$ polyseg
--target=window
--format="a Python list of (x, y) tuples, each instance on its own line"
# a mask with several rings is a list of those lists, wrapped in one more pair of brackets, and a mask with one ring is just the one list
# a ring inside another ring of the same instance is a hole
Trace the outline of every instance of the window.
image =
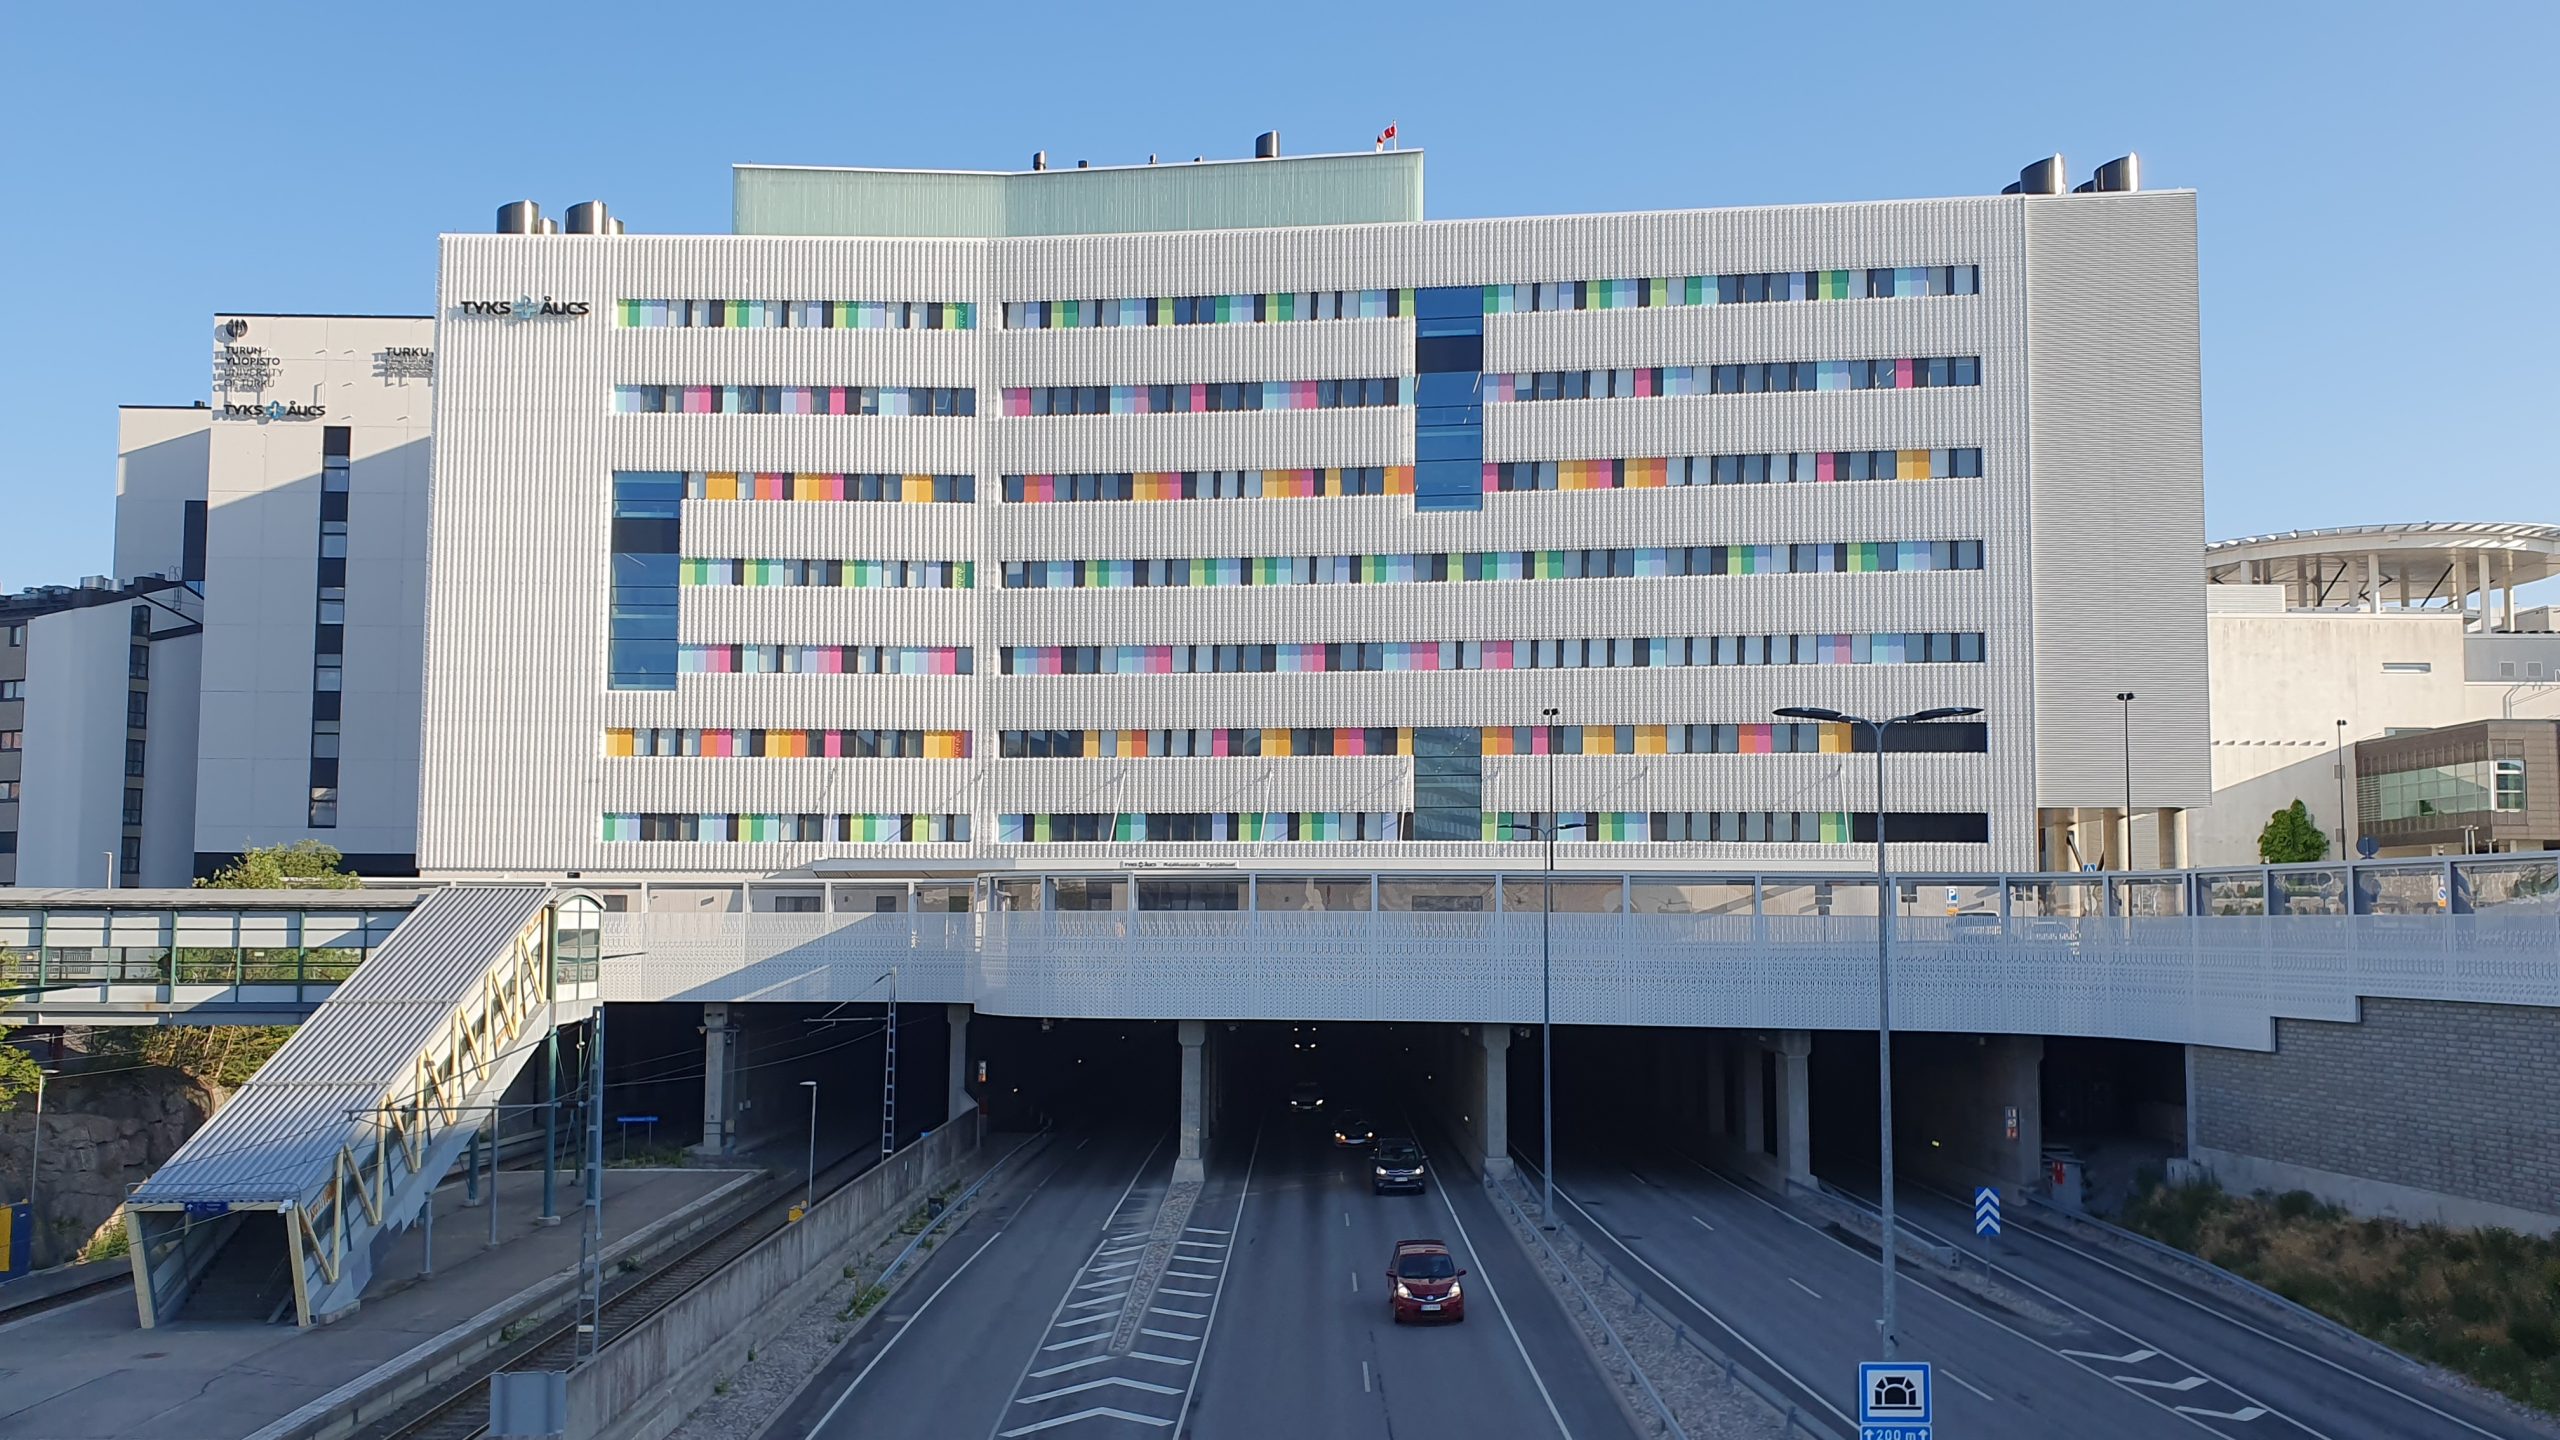
[(308, 822), (309, 828), (334, 828), (337, 824), (339, 794), (336, 786), (314, 786), (309, 791)]
[(772, 897), (772, 909), (774, 913), (799, 914), (809, 914), (820, 913), (822, 908), (821, 897), (813, 895), (783, 895)]
[(2520, 759), (2499, 759), (2494, 762), (2494, 810), (2498, 812), (2522, 812), (2525, 808), (2525, 762)]
[(127, 725), (129, 729), (141, 729), (147, 726), (148, 695), (146, 691), (138, 690), (129, 690), (128, 695)]
[(2431, 662), (2417, 661), (2404, 661), (2402, 662), (2384, 662), (2381, 667), (2384, 674), (2424, 674), (2431, 673)]
[(712, 385), (615, 385), (612, 409), (619, 413), (756, 414), (815, 416), (870, 416), (947, 417), (975, 415), (975, 389), (935, 387)]
[(17, 801), (20, 797), (20, 781), (13, 779), (0, 781), (0, 803)]
[(1397, 318), (1415, 313), (1415, 291), (1408, 289), (1365, 289), (1169, 297), (1140, 297), (1088, 300), (1028, 300), (1003, 302), (1003, 326), (1012, 329), (1110, 328), (1281, 322), (1308, 320)]
[(22, 730), (0, 730), (0, 751), (18, 751), (22, 749)]
[[(1228, 673), (1322, 673), (1362, 671), (1654, 668), (1753, 665), (1979, 664), (1983, 659), (1983, 636), (1977, 632), (1800, 633), (1774, 636), (1685, 636), (1546, 640), (1339, 642), (1218, 645), (1014, 646), (997, 650), (1002, 673), (1026, 675)], [(699, 649), (716, 665), (733, 665), (730, 652), (799, 647), (687, 647), (688, 657)]]
[(1011, 417), (1083, 415), (1113, 415), (1397, 407), (1413, 405), (1415, 378), (1390, 376), (1334, 380), (1016, 387), (1003, 390), (1004, 415)]
[[(1745, 575), (1783, 573), (1854, 573), (1981, 570), (1984, 544), (1978, 540), (1870, 541), (1780, 545), (1718, 545), (1571, 550), (1352, 555), (1005, 561), (998, 577), (1006, 589), (1128, 588), (1431, 583), (1466, 581)], [(787, 567), (797, 562), (687, 561), (687, 583), (796, 583)], [(747, 566), (766, 566), (781, 579), (734, 581), (722, 577), (748, 574)], [(692, 580), (697, 565), (711, 580)], [(814, 578), (809, 583), (854, 583)]]
[(24, 699), (24, 681), (20, 679), (0, 680), (0, 701), (19, 701)]
[(149, 669), (149, 648), (147, 644), (134, 644), (129, 649), (129, 662), (128, 675), (130, 679), (143, 680), (148, 679)]
[(1489, 404), (1562, 399), (1671, 397), (1753, 393), (1968, 387), (1980, 385), (1979, 356), (1840, 360), (1782, 361), (1628, 369), (1486, 374), (1484, 402)]
[(121, 874), (130, 876), (139, 874), (141, 858), (141, 836), (121, 836), (119, 868)]
[(2499, 678), (2514, 678), (2517, 674), (2517, 666), (2515, 661), (2500, 661), (2498, 668)]
[(125, 774), (129, 777), (139, 778), (145, 774), (146, 742), (139, 738), (127, 738), (125, 750)]
[(6, 645), (10, 648), (17, 648), (24, 645), (26, 626), (22, 623), (5, 626)]
[(965, 330), (975, 329), (976, 305), (970, 302), (802, 300), (628, 299), (616, 301), (616, 324), (625, 328), (781, 328), (867, 330), (896, 329)]
[(143, 821), (143, 803), (144, 793), (142, 789), (129, 787), (123, 792), (122, 815), (121, 823), (129, 827), (142, 825)]
[(18, 847), (18, 833), (13, 830), (0, 830), (0, 855), (17, 853)]

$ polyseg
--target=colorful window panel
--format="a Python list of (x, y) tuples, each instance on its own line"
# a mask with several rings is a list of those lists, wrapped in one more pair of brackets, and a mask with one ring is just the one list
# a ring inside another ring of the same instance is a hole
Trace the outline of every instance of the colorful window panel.
[(1411, 406), (1415, 380), (1406, 376), (1341, 379), (1190, 384), (1014, 387), (1003, 390), (1005, 414), (1010, 417), (1057, 415), (1111, 415), (1303, 410)]
[(1486, 315), (1546, 311), (1654, 308), (1726, 304), (1964, 295), (1979, 294), (1979, 268), (1973, 265), (1888, 267), (1490, 285), (1483, 288)]
[(968, 302), (702, 300), (622, 299), (617, 306), (618, 325), (628, 328), (785, 328), (863, 330), (915, 329), (968, 330), (975, 328), (975, 304)]
[(1409, 816), (1392, 812), (1247, 812), (1243, 813), (1152, 813), (1010, 814), (997, 816), (997, 843), (1135, 843), (1391, 841), (1405, 838), (1410, 828)]
[(1210, 558), (1105, 559), (1002, 562), (1002, 589), (1134, 588), (1202, 588), (1429, 583), (1469, 581), (1722, 576), (1786, 573), (1863, 573), (1979, 570), (1982, 566), (1982, 541), (1954, 540), (1856, 542), (1405, 554)]
[(967, 388), (892, 386), (843, 387), (748, 385), (623, 385), (614, 386), (614, 410), (618, 413), (757, 414), (854, 416), (961, 417), (975, 415), (976, 391)]
[[(1856, 832), (1855, 817), (1846, 812), (1792, 812), (1714, 811), (1708, 812), (1567, 812), (1558, 816), (1557, 843), (1687, 843), (1708, 842), (1848, 844)], [(1486, 842), (1520, 841), (1539, 837), (1544, 816), (1534, 812), (1486, 812), (1482, 837)]]
[(601, 816), (601, 838), (607, 842), (659, 842), (724, 843), (741, 842), (924, 843), (966, 843), (970, 836), (970, 816), (963, 814), (893, 814), (611, 813)]
[(974, 585), (975, 561), (905, 560), (758, 559), (686, 557), (681, 561), (680, 584), (688, 586), (969, 589)]
[[(1391, 727), (1164, 729), (1129, 730), (1013, 729), (998, 734), (1002, 758), (1212, 758), (1412, 756), (1413, 728)], [(1849, 754), (1872, 749), (1851, 725), (1810, 722), (1729, 723), (1487, 727), (1481, 731), (1481, 755), (1538, 755), (1557, 754), (1623, 755), (1730, 754)], [(1977, 722), (1895, 730), (1894, 751), (1925, 749), (1942, 753), (1984, 753), (1988, 727)]]
[(1785, 361), (1706, 365), (1485, 374), (1483, 400), (1488, 404), (1581, 399), (1677, 397), (1732, 394), (1968, 387), (1980, 384), (1979, 357)]
[(964, 675), (973, 673), (973, 652), (967, 648), (829, 645), (685, 645), (679, 649), (678, 674), (847, 674)]
[(1100, 501), (1152, 501), (1216, 499), (1324, 498), (1379, 495), (1412, 495), (1415, 471), (1409, 466), (1290, 469), (1006, 475), (1001, 480), (1005, 503), (1062, 503)]
[(1981, 663), (1984, 637), (1978, 632), (1883, 632), (1488, 641), (1079, 646), (1012, 646), (998, 651), (1003, 673), (1025, 675), (1229, 673), (1308, 673), (1942, 663)]
[(1284, 322), (1306, 320), (1399, 318), (1413, 314), (1414, 290), (1407, 288), (1045, 301), (1004, 301), (1003, 320), (1007, 329), (1101, 328)]
[(742, 471), (738, 472), (682, 472), (685, 498), (694, 500), (823, 501), (901, 503), (974, 503), (976, 476), (965, 474), (930, 474)]
[(965, 759), (972, 755), (972, 735), (964, 730), (854, 729), (850, 730), (734, 729), (636, 727), (608, 729), (605, 733), (605, 754), (610, 757), (896, 758)]
[(1980, 478), (1983, 450), (1975, 447), (1827, 452), (1799, 452), (1488, 463), (1485, 468), (1486, 492), (1668, 488), (1747, 484), (1828, 483), (1843, 481)]

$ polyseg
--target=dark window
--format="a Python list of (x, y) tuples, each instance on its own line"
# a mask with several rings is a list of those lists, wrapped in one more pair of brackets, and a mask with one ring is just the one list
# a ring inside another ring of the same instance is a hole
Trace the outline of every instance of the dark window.
[(144, 773), (146, 746), (144, 740), (137, 738), (128, 738), (126, 746), (125, 774), (129, 777), (141, 777)]
[(148, 711), (147, 692), (139, 690), (128, 691), (128, 704), (127, 723), (129, 729), (146, 728)]
[(182, 525), (182, 563), (181, 580), (191, 582), (200, 582), (206, 579), (206, 550), (207, 502), (198, 500), (184, 501)]
[(127, 875), (135, 875), (139, 873), (141, 856), (141, 836), (123, 836), (121, 840), (119, 863), (120, 873)]
[(124, 791), (122, 807), (122, 824), (129, 826), (138, 826), (142, 823), (144, 791), (138, 788), (129, 788)]
[[(1895, 844), (1922, 843), (1958, 843), (1981, 844), (1988, 842), (1988, 816), (1980, 812), (1899, 812), (1889, 815), (1887, 840)], [(1852, 841), (1863, 844), (1875, 844), (1876, 818), (1874, 812), (1859, 812), (1852, 816)]]
[(323, 446), (322, 453), (324, 457), (348, 457), (351, 453), (351, 426), (325, 426), (322, 431)]

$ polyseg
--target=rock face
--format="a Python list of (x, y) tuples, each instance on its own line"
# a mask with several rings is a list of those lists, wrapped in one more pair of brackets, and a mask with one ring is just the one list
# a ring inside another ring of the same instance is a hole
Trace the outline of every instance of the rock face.
[[(64, 1075), (48, 1085), (39, 1171), (35, 1178), (36, 1222), (32, 1261), (38, 1269), (74, 1259), (97, 1231), (115, 1216), (129, 1187), (150, 1176), (210, 1116), (218, 1100), (201, 1082), (177, 1070), (149, 1067), (90, 1077)], [(35, 1130), (31, 1095), (0, 1116), (0, 1196), (23, 1196)]]

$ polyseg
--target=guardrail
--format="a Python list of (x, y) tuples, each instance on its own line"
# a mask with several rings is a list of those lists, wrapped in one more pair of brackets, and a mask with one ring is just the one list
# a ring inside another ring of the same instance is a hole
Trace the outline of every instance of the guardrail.
[[(1510, 1216), (1544, 1250), (1573, 1291), (1579, 1304), (1591, 1316), (1631, 1377), (1640, 1388), (1671, 1435), (1687, 1440), (1686, 1434), (1640, 1364), (1634, 1358), (1617, 1331), (1565, 1259), (1546, 1238), (1536, 1222), (1530, 1220), (1509, 1195), (1503, 1181), (1488, 1178), (1486, 1187)], [(1644, 1298), (1630, 1290), (1641, 1306)], [(1605, 1263), (1601, 1261), (1604, 1275), (1611, 1273)], [(1575, 1241), (1578, 1253), (1588, 1255)]]

